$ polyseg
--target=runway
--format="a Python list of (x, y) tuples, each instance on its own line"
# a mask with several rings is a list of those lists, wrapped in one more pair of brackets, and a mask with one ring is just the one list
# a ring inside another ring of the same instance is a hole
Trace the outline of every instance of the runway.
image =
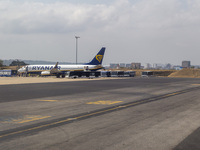
[(0, 146), (4, 149), (110, 149), (177, 149), (200, 148), (198, 137), (199, 133), (200, 115), (200, 104), (199, 100), (200, 80), (196, 79), (160, 78), (126, 78), (124, 79), (72, 82), (10, 85), (4, 85), (0, 86), (0, 92), (1, 96), (0, 103)]

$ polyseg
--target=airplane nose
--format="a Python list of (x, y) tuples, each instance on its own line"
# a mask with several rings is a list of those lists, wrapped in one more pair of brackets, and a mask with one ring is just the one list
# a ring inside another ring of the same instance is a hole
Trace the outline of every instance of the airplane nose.
[(18, 72), (23, 72), (23, 69), (18, 69)]

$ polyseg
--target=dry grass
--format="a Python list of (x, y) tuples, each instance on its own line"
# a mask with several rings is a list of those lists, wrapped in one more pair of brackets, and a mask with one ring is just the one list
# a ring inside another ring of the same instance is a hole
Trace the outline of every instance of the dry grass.
[(200, 78), (200, 69), (182, 69), (182, 70), (175, 72), (169, 75), (168, 77), (172, 77), (187, 78)]
[(60, 82), (65, 82), (82, 81), (87, 81), (100, 80), (104, 80), (119, 79), (117, 78), (78, 78), (74, 79), (70, 78), (64, 78), (48, 77), (0, 77), (0, 85), (17, 84), (24, 84), (39, 83), (43, 83)]

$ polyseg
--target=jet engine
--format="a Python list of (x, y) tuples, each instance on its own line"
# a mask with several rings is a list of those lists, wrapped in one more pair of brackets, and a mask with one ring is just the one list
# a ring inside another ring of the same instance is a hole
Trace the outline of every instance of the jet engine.
[(42, 71), (41, 74), (43, 76), (47, 76), (51, 74), (50, 71)]

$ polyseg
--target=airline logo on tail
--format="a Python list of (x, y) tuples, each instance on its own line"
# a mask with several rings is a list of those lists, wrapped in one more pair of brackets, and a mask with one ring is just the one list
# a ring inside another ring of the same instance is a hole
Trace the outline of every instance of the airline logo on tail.
[(101, 65), (103, 60), (104, 54), (106, 48), (104, 47), (102, 47), (100, 51), (95, 55), (91, 62), (84, 64), (87, 65)]
[(96, 59), (100, 64), (102, 59), (103, 59), (103, 55), (96, 55)]

